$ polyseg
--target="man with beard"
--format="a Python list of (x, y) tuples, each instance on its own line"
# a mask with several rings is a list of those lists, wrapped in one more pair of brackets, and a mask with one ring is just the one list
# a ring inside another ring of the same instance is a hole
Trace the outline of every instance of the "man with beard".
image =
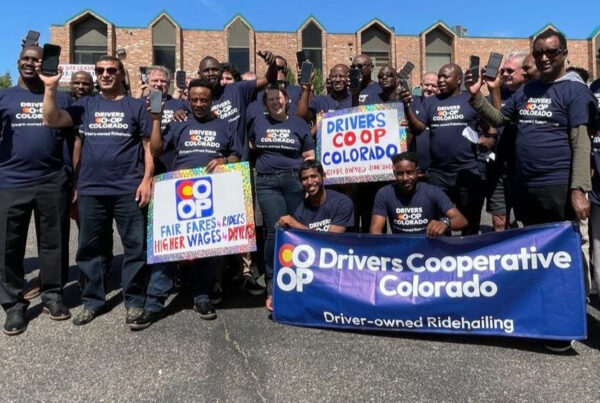
[(149, 148), (149, 136), (153, 126), (144, 100), (137, 99), (124, 95), (123, 86), (124, 68), (120, 60), (112, 56), (103, 56), (96, 62), (95, 70), (101, 95), (94, 97), (84, 97), (65, 110), (56, 104), (58, 82), (61, 75), (51, 76), (39, 75), (45, 85), (44, 104), (44, 123), (51, 127), (72, 127), (78, 125), (82, 141), (81, 161), (76, 172), (80, 226), (77, 262), (86, 279), (82, 294), (83, 308), (72, 321), (76, 325), (86, 325), (105, 310), (105, 295), (103, 265), (104, 237), (114, 218), (122, 241), (124, 252), (121, 284), (127, 313), (125, 322), (129, 325), (142, 314), (146, 291), (146, 262), (145, 239), (146, 213), (144, 208), (150, 200), (154, 164)]
[(392, 156), (393, 169), (397, 181), (380, 189), (376, 196), (370, 230), (370, 234), (381, 234), (387, 220), (389, 220), (393, 234), (425, 234), (430, 237), (441, 236), (449, 230), (461, 230), (467, 226), (467, 221), (442, 190), (435, 186), (417, 181), (418, 169), (416, 154), (408, 151)]
[[(42, 49), (37, 46), (24, 46), (17, 62), (19, 74), (19, 85), (0, 91), (0, 119), (1, 125), (0, 148), (0, 246), (0, 303), (6, 314), (4, 334), (15, 335), (24, 332), (28, 324), (25, 315), (29, 302), (23, 297), (24, 274), (23, 263), (31, 214), (35, 211), (39, 219), (38, 248), (43, 309), (54, 320), (64, 320), (70, 317), (69, 311), (62, 301), (62, 288), (66, 280), (63, 273), (64, 263), (63, 243), (68, 229), (68, 211), (69, 185), (63, 156), (65, 132), (43, 127), (42, 106), (45, 87), (35, 70), (41, 67)], [(61, 93), (57, 98), (57, 104), (64, 108), (69, 105), (68, 95)]]
[(462, 72), (457, 64), (447, 64), (441, 67), (438, 76), (439, 94), (424, 99), (419, 109), (418, 116), (409, 106), (413, 99), (407, 90), (402, 92), (405, 113), (412, 135), (419, 135), (429, 126), (430, 137), (431, 164), (428, 171), (429, 183), (440, 187), (467, 218), (469, 226), (462, 231), (463, 235), (478, 234), (483, 200), (482, 183), (477, 165), (475, 145), (463, 136), (463, 131), (475, 131), (479, 121), (477, 113), (468, 103), (469, 94), (461, 92)]
[(282, 216), (279, 220), (280, 226), (298, 229), (307, 229), (317, 231), (343, 233), (354, 226), (354, 219), (353, 206), (351, 200), (343, 194), (330, 189), (326, 191), (324, 183), (325, 174), (321, 163), (315, 160), (305, 160), (300, 167), (299, 174), (301, 183), (307, 195), (302, 204), (299, 205), (293, 215)]
[[(526, 226), (575, 219), (583, 220), (589, 216), (590, 204), (585, 194), (592, 189), (589, 168), (591, 145), (588, 127), (594, 124), (597, 105), (589, 88), (579, 80), (575, 80), (565, 72), (565, 61), (568, 55), (567, 42), (563, 34), (547, 30), (534, 39), (532, 55), (540, 75), (539, 79), (527, 83), (508, 99), (500, 111), (492, 107), (480, 93), (481, 78), (475, 83), (467, 73), (466, 84), (471, 96), (470, 103), (484, 119), (494, 126), (500, 126), (511, 122), (516, 125), (515, 165), (516, 197), (521, 213), (521, 219)], [(570, 342), (545, 341), (545, 346), (552, 351), (559, 352), (570, 350)]]
[(359, 69), (361, 72), (359, 103), (364, 104), (368, 103), (370, 104), (375, 103), (368, 100), (372, 97), (376, 97), (382, 90), (379, 83), (372, 80), (371, 76), (374, 66), (371, 57), (365, 54), (362, 54), (355, 56), (350, 67)]

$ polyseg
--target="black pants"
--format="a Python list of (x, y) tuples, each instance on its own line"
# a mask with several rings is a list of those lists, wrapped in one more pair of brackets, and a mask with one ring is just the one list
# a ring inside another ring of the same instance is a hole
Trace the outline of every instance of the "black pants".
[(481, 214), (484, 198), (484, 189), (483, 182), (477, 171), (463, 170), (456, 173), (449, 173), (433, 169), (429, 169), (428, 174), (430, 184), (440, 187), (445, 192), (456, 207), (468, 220), (468, 227), (462, 231), (462, 235), (471, 235), (479, 233)]
[(69, 265), (62, 261), (69, 258), (62, 246), (67, 236), (69, 186), (67, 175), (63, 172), (56, 177), (42, 184), (21, 188), (0, 190), (0, 303), (5, 311), (17, 306), (25, 307), (29, 304), (23, 297), (24, 274), (23, 263), (29, 226), (32, 212), (35, 212), (39, 219), (38, 252), (40, 267), (41, 299), (47, 304), (61, 299), (63, 285), (66, 281), (64, 268)]
[(570, 192), (568, 184), (551, 185), (531, 187), (520, 183), (516, 188), (516, 201), (519, 208), (519, 217), (525, 226), (569, 220), (576, 218), (569, 199)]

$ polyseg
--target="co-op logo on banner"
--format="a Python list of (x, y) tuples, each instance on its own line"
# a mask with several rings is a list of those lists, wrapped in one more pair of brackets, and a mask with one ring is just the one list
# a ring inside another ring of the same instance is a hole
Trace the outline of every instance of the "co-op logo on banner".
[(186, 220), (204, 218), (212, 216), (214, 212), (213, 206), (213, 186), (211, 177), (200, 177), (202, 178), (178, 180), (175, 184), (176, 194), (176, 208), (178, 220)]
[(279, 250), (278, 259), (281, 266), (277, 273), (277, 285), (283, 291), (290, 291), (295, 290), (302, 293), (304, 285), (310, 284), (314, 277), (313, 271), (309, 268), (314, 262), (316, 257), (315, 250), (311, 247), (307, 245), (303, 245), (295, 246), (291, 244), (283, 244)]

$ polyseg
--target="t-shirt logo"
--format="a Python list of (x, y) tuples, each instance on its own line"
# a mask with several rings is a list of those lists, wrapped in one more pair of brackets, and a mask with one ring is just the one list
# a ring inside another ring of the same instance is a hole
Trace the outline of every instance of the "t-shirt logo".
[(202, 130), (196, 129), (194, 130), (189, 130), (189, 140), (185, 142), (185, 147), (201, 146), (205, 146), (209, 147), (218, 148), (219, 144), (215, 140), (217, 135), (216, 131), (210, 130)]
[(398, 226), (405, 227), (404, 230), (407, 231), (420, 231), (423, 227), (415, 228), (407, 228), (410, 227), (419, 225), (423, 226), (427, 225), (429, 221), (427, 218), (423, 218), (423, 207), (404, 207), (402, 208), (396, 208), (396, 219), (394, 219), (394, 223)]
[(330, 226), (331, 222), (331, 219), (325, 219), (320, 221), (309, 223), (308, 226), (310, 230), (325, 232), (329, 231)]
[(291, 129), (276, 129), (270, 128), (266, 130), (266, 135), (260, 139), (262, 143), (267, 143), (292, 144), (296, 143), (294, 139), (290, 138), (291, 134)]
[(213, 215), (213, 208), (212, 179), (209, 177), (200, 177), (202, 178), (178, 180), (175, 184), (176, 196), (176, 207), (178, 220), (188, 220), (209, 217)]
[(129, 128), (129, 124), (123, 122), (125, 116), (125, 112), (95, 112), (94, 114), (93, 123), (89, 124), (89, 129), (115, 129), (126, 130)]
[(435, 122), (439, 122), (464, 119), (464, 115), (461, 112), (461, 105), (452, 105), (448, 106), (438, 106), (435, 116), (431, 119)]
[(523, 108), (519, 110), (519, 115), (522, 116), (545, 117), (552, 117), (552, 112), (548, 110), (553, 100), (549, 98), (528, 98), (527, 102)]
[(216, 113), (219, 118), (223, 120), (227, 120), (229, 122), (236, 121), (239, 117), (239, 113), (238, 108), (233, 106), (230, 100), (227, 100), (212, 106), (211, 110)]
[(42, 109), (43, 103), (41, 102), (21, 102), (20, 105), (21, 109), (21, 113), (17, 113), (15, 116), (17, 120), (25, 120), (42, 119), (43, 115), (43, 107)]

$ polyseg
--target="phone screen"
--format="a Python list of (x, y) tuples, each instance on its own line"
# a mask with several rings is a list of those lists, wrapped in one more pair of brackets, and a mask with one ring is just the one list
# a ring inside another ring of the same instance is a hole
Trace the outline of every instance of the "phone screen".
[(480, 60), (478, 56), (470, 56), (470, 64), (469, 69), (472, 75), (473, 81), (476, 82), (479, 80), (479, 70)]
[(401, 70), (399, 74), (400, 78), (407, 79), (408, 79), (411, 73), (414, 68), (415, 67), (413, 63), (409, 62), (407, 62), (403, 67)]
[(61, 47), (56, 45), (50, 44), (45, 44), (43, 48), (43, 54), (42, 61), (41, 70), (44, 75), (57, 75), (60, 55)]
[(152, 90), (150, 93), (150, 109), (151, 113), (160, 113), (162, 108), (162, 91), (158, 90)]
[(310, 77), (312, 73), (313, 69), (313, 64), (310, 62), (304, 61), (302, 64), (299, 83), (303, 85), (309, 85), (310, 83)]
[(503, 55), (498, 53), (491, 52), (486, 69), (483, 76), (490, 79), (495, 79), (497, 75), (502, 61)]

